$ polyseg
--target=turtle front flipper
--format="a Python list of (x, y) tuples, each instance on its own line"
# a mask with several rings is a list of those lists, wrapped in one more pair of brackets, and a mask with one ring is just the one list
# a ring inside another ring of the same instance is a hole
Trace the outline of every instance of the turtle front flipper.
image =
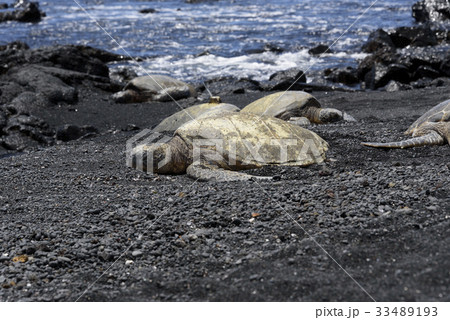
[(256, 179), (266, 180), (267, 179), (271, 179), (271, 177), (265, 177), (255, 176), (240, 172), (227, 170), (214, 165), (204, 164), (192, 164), (187, 168), (186, 172), (188, 175), (190, 177), (197, 180), (204, 181), (214, 180), (219, 182), (240, 181), (246, 181)]
[(400, 148), (402, 149), (407, 148), (424, 146), (429, 145), (441, 145), (445, 143), (445, 139), (438, 133), (434, 131), (422, 136), (409, 139), (403, 141), (395, 142), (382, 143), (368, 142), (363, 142), (362, 145), (377, 148)]

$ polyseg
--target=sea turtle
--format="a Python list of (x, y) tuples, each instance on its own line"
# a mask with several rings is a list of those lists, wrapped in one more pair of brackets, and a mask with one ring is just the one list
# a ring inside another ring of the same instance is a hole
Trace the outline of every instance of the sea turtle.
[(222, 103), (220, 97), (214, 96), (210, 98), (208, 103), (201, 104), (190, 107), (182, 110), (170, 116), (165, 119), (157, 126), (152, 131), (159, 132), (173, 132), (186, 122), (193, 120), (201, 116), (219, 115), (228, 112), (236, 112), (240, 109), (232, 104)]
[(404, 141), (383, 143), (367, 142), (362, 143), (363, 145), (371, 147), (382, 148), (406, 148), (423, 146), (428, 145), (442, 145), (446, 143), (450, 143), (450, 99), (437, 105), (424, 114), (411, 125), (405, 133), (405, 134), (413, 137)]
[(236, 171), (246, 169), (257, 168), (268, 165), (281, 166), (306, 166), (311, 164), (323, 162), (328, 148), (328, 143), (316, 134), (306, 129), (273, 117), (239, 113), (230, 113), (225, 115), (197, 118), (197, 121), (188, 122), (176, 130), (173, 136), (167, 143), (144, 144), (136, 146), (129, 155), (128, 165), (139, 170), (164, 174), (186, 174), (195, 179), (225, 181), (246, 180), (257, 177)]
[(163, 75), (146, 75), (148, 76), (137, 77), (132, 80), (126, 85), (122, 91), (116, 93), (112, 96), (116, 103), (130, 103), (152, 101), (166, 101), (177, 100), (197, 95), (194, 87), (182, 81)]
[(250, 113), (260, 115), (268, 115), (300, 125), (307, 125), (311, 122), (320, 124), (334, 122), (342, 120), (351, 121), (356, 121), (353, 117), (343, 112), (333, 108), (322, 108), (318, 100), (310, 94), (302, 91), (287, 91), (285, 92), (280, 92), (268, 95), (251, 103), (242, 109), (241, 112), (246, 113)]

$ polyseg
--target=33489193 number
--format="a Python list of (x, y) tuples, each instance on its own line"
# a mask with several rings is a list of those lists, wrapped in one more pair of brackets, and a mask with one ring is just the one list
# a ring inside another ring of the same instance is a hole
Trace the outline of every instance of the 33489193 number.
[(423, 316), (425, 317), (430, 316), (434, 317), (438, 315), (437, 307), (396, 307), (392, 308), (386, 307), (377, 307), (376, 310), (377, 313), (376, 316), (386, 316), (384, 317), (393, 316)]

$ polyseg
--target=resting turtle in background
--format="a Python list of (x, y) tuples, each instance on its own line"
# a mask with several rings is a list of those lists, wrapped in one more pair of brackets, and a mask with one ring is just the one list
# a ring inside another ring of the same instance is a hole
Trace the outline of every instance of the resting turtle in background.
[(219, 115), (230, 112), (235, 112), (239, 111), (239, 108), (235, 106), (230, 104), (222, 103), (220, 97), (214, 96), (210, 98), (208, 103), (201, 104), (190, 107), (182, 110), (170, 116), (165, 119), (157, 126), (152, 131), (159, 132), (172, 132), (178, 129), (182, 125), (189, 121), (193, 120), (201, 116)]
[(410, 135), (413, 137), (404, 141), (383, 143), (367, 142), (362, 143), (363, 145), (378, 148), (406, 148), (430, 145), (442, 145), (446, 143), (450, 143), (450, 99), (437, 105), (424, 114), (411, 125), (405, 133), (406, 135)]
[(182, 81), (163, 75), (149, 75), (147, 76), (137, 77), (132, 80), (126, 85), (122, 91), (116, 93), (112, 96), (116, 103), (131, 103), (153, 101), (171, 101), (172, 99), (177, 100), (197, 95), (194, 87)]
[(246, 113), (250, 113), (260, 115), (268, 115), (300, 125), (307, 125), (311, 123), (320, 124), (334, 122), (342, 120), (351, 121), (356, 121), (353, 117), (343, 112), (333, 108), (322, 108), (318, 100), (310, 94), (302, 91), (287, 91), (272, 94), (259, 99), (251, 103), (242, 109), (241, 112)]
[(197, 118), (197, 121), (188, 122), (176, 130), (173, 137), (168, 142), (148, 145), (144, 144), (136, 146), (131, 152), (129, 165), (135, 169), (163, 174), (187, 174), (194, 179), (225, 181), (248, 180), (252, 178), (260, 178), (265, 179), (269, 177), (258, 177), (235, 171), (272, 165), (277, 166), (306, 166), (311, 164), (323, 162), (328, 148), (328, 143), (316, 134), (306, 129), (273, 117), (239, 113), (230, 113), (225, 115)]

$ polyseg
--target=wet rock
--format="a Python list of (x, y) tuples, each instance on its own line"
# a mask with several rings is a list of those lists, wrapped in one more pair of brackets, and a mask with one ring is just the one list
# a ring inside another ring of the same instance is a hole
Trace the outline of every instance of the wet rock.
[(41, 21), (41, 18), (46, 15), (39, 9), (39, 4), (36, 2), (21, 1), (16, 3), (14, 6), (17, 9), (13, 11), (0, 12), (0, 22), (13, 21), (24, 22), (28, 22), (35, 23)]
[(252, 43), (252, 44), (245, 46), (243, 50), (246, 54), (257, 54), (261, 53), (268, 52), (280, 53), (284, 51), (284, 49), (278, 45), (270, 43), (266, 43), (263, 45), (260, 43)]
[(433, 46), (438, 44), (438, 40), (435, 32), (431, 30), (430, 26), (420, 26), (416, 27), (401, 27), (397, 28), (389, 34), (389, 36), (396, 48), (403, 48), (409, 45), (421, 47), (426, 46)]
[(152, 8), (144, 8), (146, 9), (139, 10), (139, 13), (146, 14), (152, 13), (156, 13), (157, 11), (156, 9)]
[(98, 133), (98, 131), (95, 127), (89, 126), (82, 126), (80, 127), (75, 125), (67, 124), (63, 126), (56, 129), (56, 139), (65, 142), (78, 139), (88, 137), (86, 136), (91, 136)]
[(337, 68), (329, 69), (325, 70), (326, 79), (334, 82), (341, 83), (351, 86), (352, 85), (359, 83), (359, 80), (357, 74), (357, 70), (351, 67), (348, 67), (344, 68)]
[(219, 0), (185, 0), (185, 3), (195, 4), (202, 3), (207, 3), (216, 2)]
[(450, 0), (423, 0), (419, 1), (412, 6), (412, 15), (416, 20), (417, 22), (438, 21), (446, 21), (450, 19)]
[(389, 51), (393, 51), (395, 50), (395, 46), (390, 36), (387, 32), (382, 29), (377, 29), (376, 31), (372, 32), (369, 36), (367, 41), (362, 47), (362, 51), (368, 53), (373, 53), (378, 51), (382, 49), (385, 50)]
[(318, 55), (326, 53), (334, 53), (330, 50), (329, 46), (323, 44), (319, 44), (319, 45), (308, 50), (308, 53), (311, 55)]

